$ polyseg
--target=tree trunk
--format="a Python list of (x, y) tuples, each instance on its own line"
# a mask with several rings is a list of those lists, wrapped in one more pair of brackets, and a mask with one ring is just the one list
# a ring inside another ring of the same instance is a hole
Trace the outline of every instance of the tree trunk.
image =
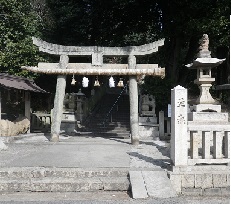
[(170, 78), (173, 84), (177, 84), (179, 76), (179, 60), (181, 56), (180, 57), (182, 42), (180, 37), (175, 37), (171, 39), (170, 40), (169, 45), (168, 50), (169, 48), (169, 58), (167, 59), (166, 68), (167, 69), (166, 72), (168, 76), (168, 78)]
[(186, 67), (184, 65), (188, 64), (193, 62), (194, 58), (195, 54), (196, 55), (199, 48), (199, 39), (200, 37), (194, 35), (190, 38), (188, 51), (185, 58), (183, 66), (180, 71), (179, 74), (179, 83), (183, 86), (185, 86), (187, 81), (188, 81), (188, 78), (190, 70)]

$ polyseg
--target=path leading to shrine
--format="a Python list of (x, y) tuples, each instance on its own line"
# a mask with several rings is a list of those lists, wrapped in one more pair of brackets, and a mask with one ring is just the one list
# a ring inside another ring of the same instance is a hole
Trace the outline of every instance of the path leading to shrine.
[[(28, 188), (32, 188), (32, 191), (53, 191), (60, 192), (67, 191), (72, 192), (76, 189), (79, 191), (104, 190), (125, 191), (129, 190), (130, 181), (127, 179), (130, 174), (133, 191), (142, 185), (146, 190), (146, 197), (150, 196), (159, 197), (171, 197), (175, 194), (170, 194), (168, 189), (168, 193), (163, 192), (164, 186), (159, 185), (161, 194), (158, 196), (156, 185), (152, 186), (153, 180), (157, 181), (157, 178), (165, 178), (160, 180), (160, 184), (166, 185), (165, 180), (170, 186), (170, 182), (167, 177), (167, 167), (170, 163), (168, 144), (164, 142), (151, 140), (143, 140), (139, 146), (134, 146), (130, 145), (130, 139), (104, 138), (78, 137), (60, 136), (60, 142), (55, 144), (48, 141), (46, 137), (42, 135), (38, 136), (30, 135), (32, 136), (22, 136), (8, 144), (8, 149), (0, 153), (0, 165), (1, 183), (0, 189), (8, 188), (8, 191), (12, 192), (16, 190), (25, 192)], [(132, 178), (134, 172), (143, 178), (137, 183), (136, 176)], [(139, 191), (132, 197), (139, 198), (144, 198), (144, 195), (139, 195)], [(29, 182), (32, 187), (27, 187)], [(11, 186), (10, 182), (15, 184)]]

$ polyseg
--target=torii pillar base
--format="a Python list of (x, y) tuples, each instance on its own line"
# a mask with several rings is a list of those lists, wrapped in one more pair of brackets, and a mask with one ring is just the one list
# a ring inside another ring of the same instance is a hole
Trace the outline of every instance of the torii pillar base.
[(51, 142), (59, 142), (59, 135), (57, 134), (51, 134), (50, 141)]

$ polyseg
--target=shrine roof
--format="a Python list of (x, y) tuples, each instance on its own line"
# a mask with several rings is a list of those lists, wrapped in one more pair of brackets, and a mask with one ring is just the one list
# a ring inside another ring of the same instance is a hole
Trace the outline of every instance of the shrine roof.
[(32, 79), (30, 79), (22, 77), (11, 75), (4, 73), (0, 73), (0, 87), (6, 88), (9, 89), (13, 89), (24, 90), (34, 92), (47, 93), (46, 91), (42, 89), (37, 85), (36, 85)]

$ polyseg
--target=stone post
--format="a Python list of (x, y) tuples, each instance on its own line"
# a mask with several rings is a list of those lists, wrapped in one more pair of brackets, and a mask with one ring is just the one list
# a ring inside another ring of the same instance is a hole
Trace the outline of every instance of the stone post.
[[(138, 113), (138, 91), (137, 76), (129, 76), (129, 89), (130, 107), (130, 119), (131, 137), (131, 141), (132, 145), (138, 145), (139, 143), (139, 132)], [(136, 60), (135, 56), (130, 55), (128, 58), (128, 68), (131, 69), (135, 69), (136, 67)]]
[(171, 112), (172, 110), (171, 119), (171, 154), (170, 156), (174, 166), (188, 165), (187, 164), (188, 156), (187, 135), (187, 120), (188, 122), (187, 115), (187, 89), (178, 85), (173, 89), (171, 91)]
[[(56, 90), (54, 102), (54, 107), (52, 117), (51, 132), (51, 136), (50, 141), (54, 142), (58, 142), (59, 140), (59, 136), (61, 123), (63, 110), (63, 103), (65, 94), (66, 82), (66, 75), (58, 75), (57, 78)], [(69, 57), (66, 55), (61, 55), (60, 57), (59, 68), (62, 69), (66, 69), (67, 66), (69, 61)]]
[(164, 139), (165, 134), (164, 131), (164, 111), (160, 111), (159, 114), (159, 135), (160, 139)]
[(0, 121), (1, 119), (1, 90), (0, 92)]
[(170, 135), (171, 133), (171, 123), (168, 117), (167, 120), (167, 135)]
[[(30, 92), (26, 91), (25, 94), (25, 118), (26, 116), (31, 123), (31, 116), (30, 118), (31, 114), (30, 112), (31, 102), (30, 97), (31, 99), (30, 94)], [(30, 133), (30, 127), (27, 132), (28, 133)]]

